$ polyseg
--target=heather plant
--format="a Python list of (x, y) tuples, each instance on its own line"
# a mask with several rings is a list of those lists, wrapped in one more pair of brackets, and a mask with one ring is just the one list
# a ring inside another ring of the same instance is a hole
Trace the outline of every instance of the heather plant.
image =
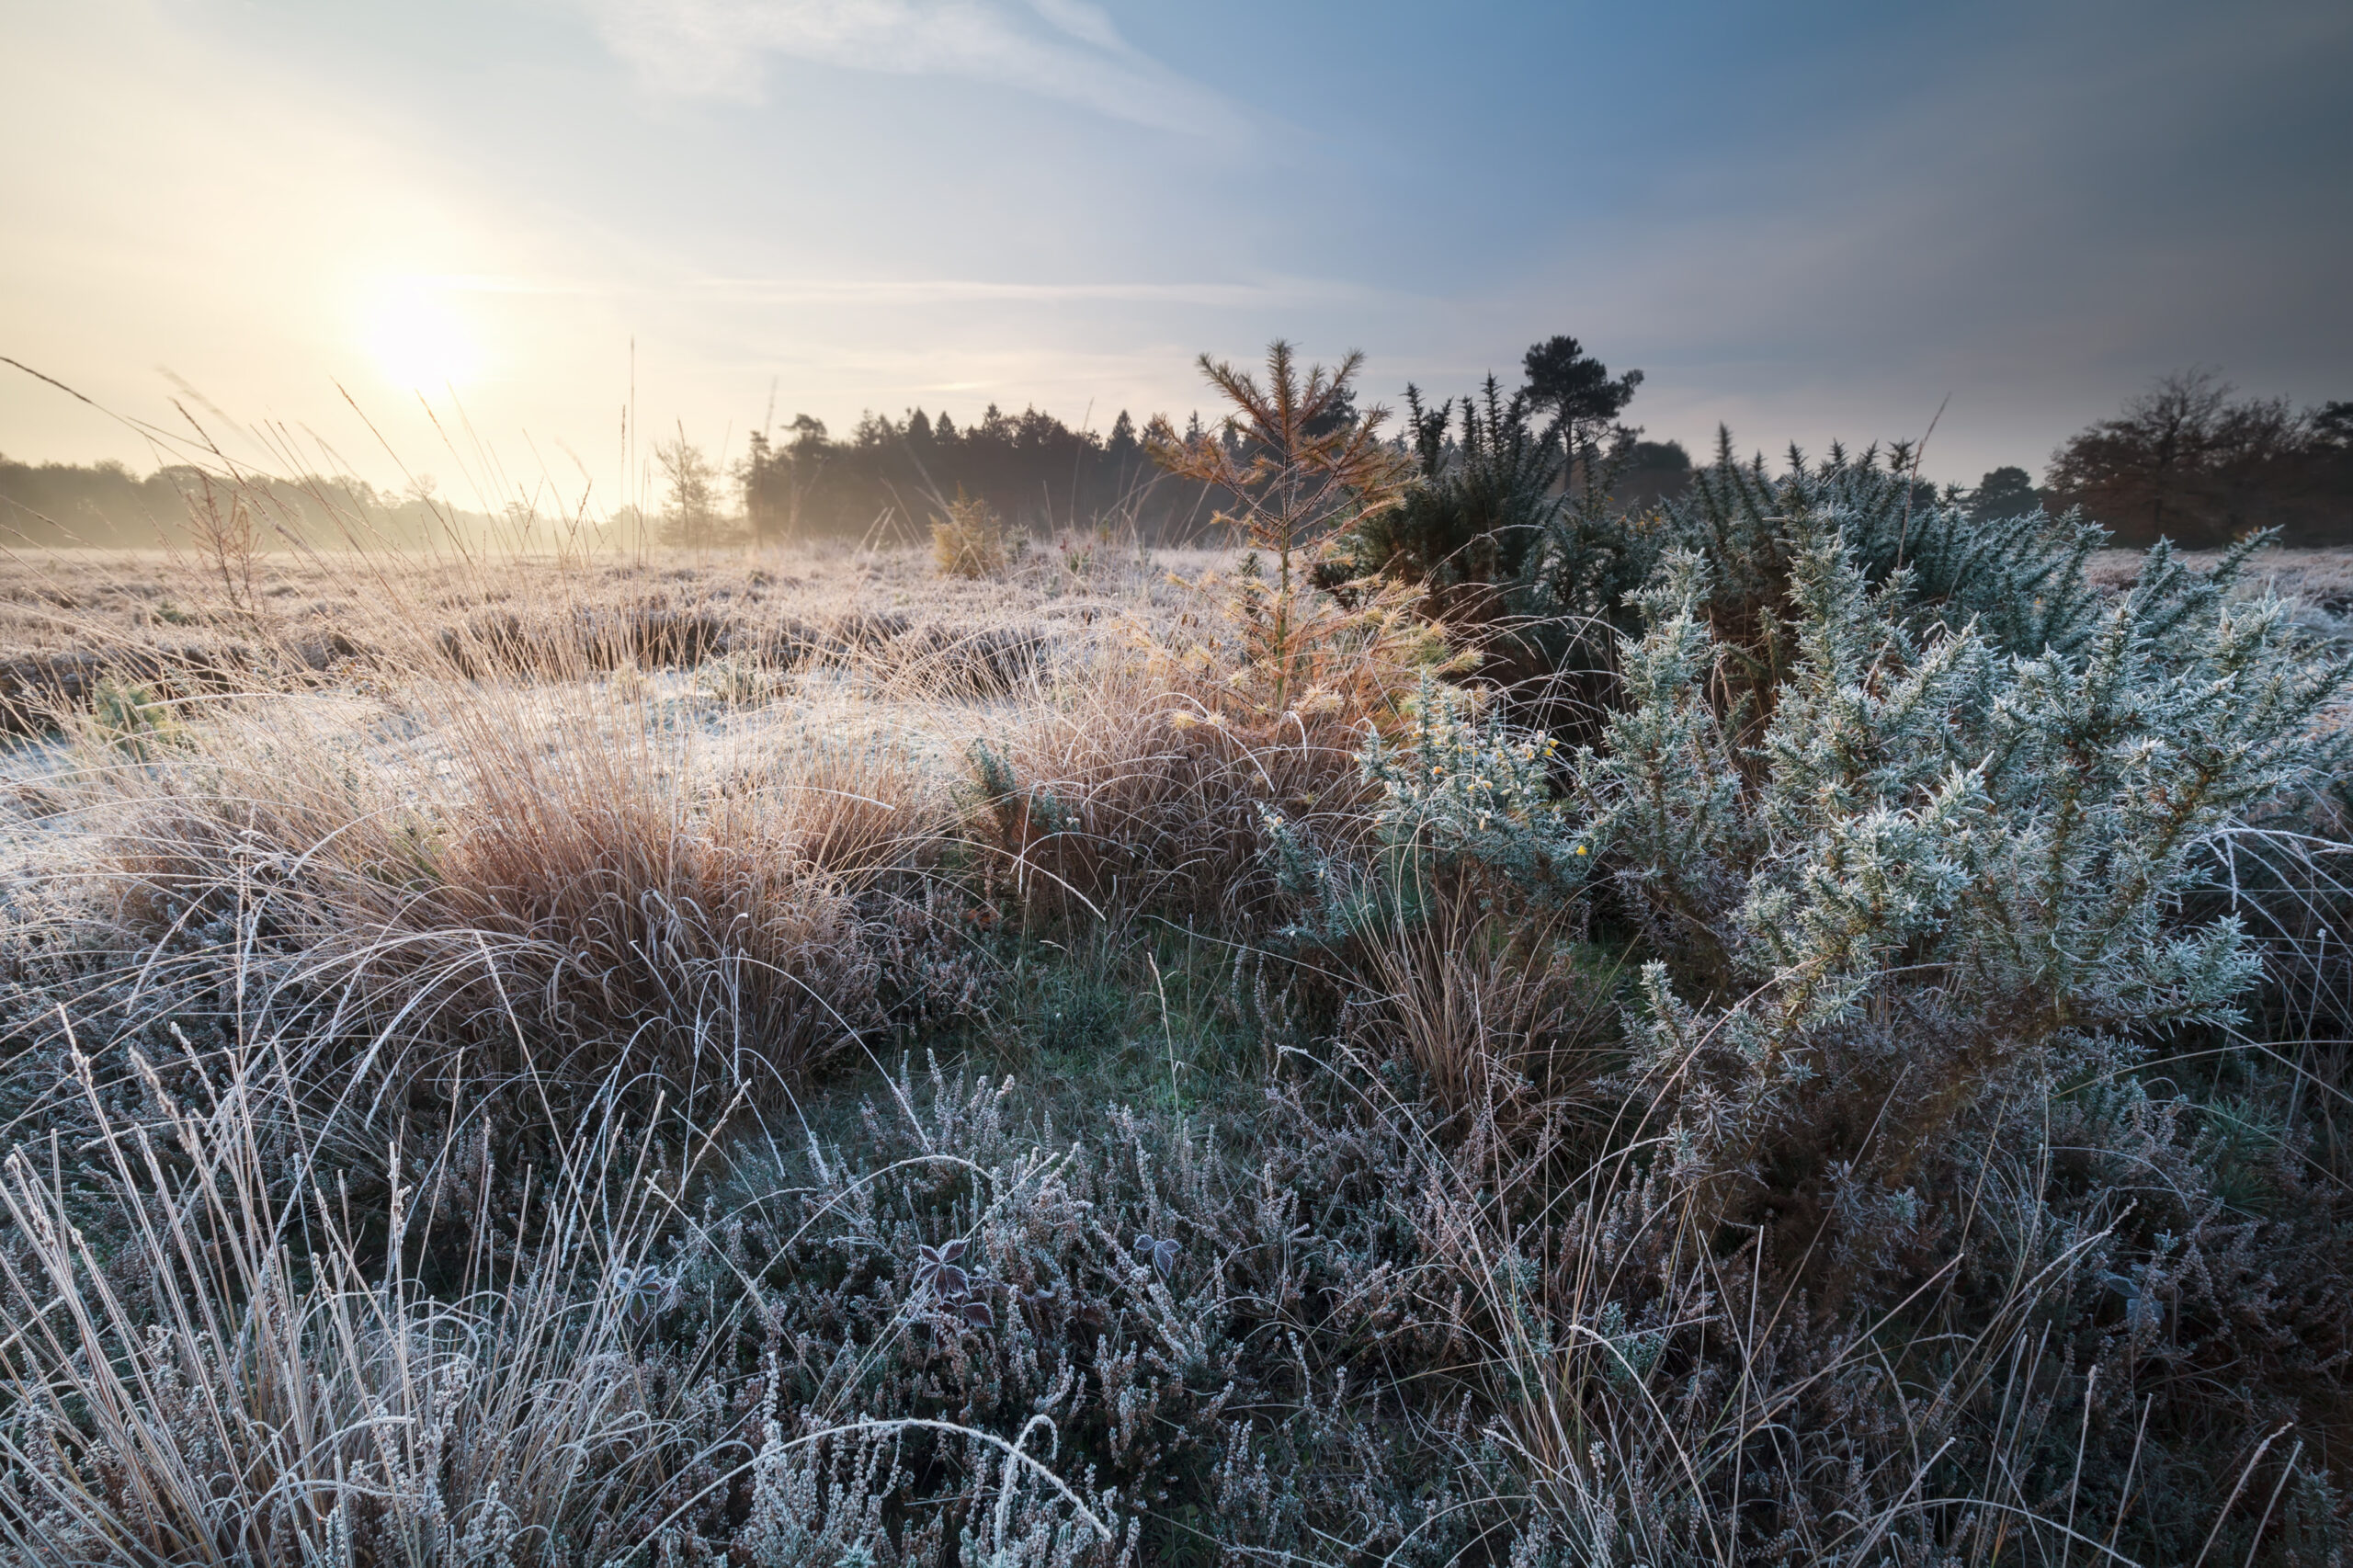
[[(268, 1045), (134, 1063), (143, 1094), (133, 1108), (113, 1106), (90, 1057), (74, 1060), (98, 1158), (42, 1164), (20, 1147), (0, 1170), (0, 1301), (20, 1331), (0, 1348), (0, 1539), (27, 1562), (518, 1564), (721, 1559), (785, 1566), (820, 1551), (880, 1562), (1005, 1562), (1051, 1568), (1132, 1561), (1134, 1494), (1074, 1489), (1057, 1474), (1053, 1415), (1032, 1415), (1005, 1437), (916, 1392), (969, 1358), (938, 1338), (947, 1319), (981, 1333), (972, 1301), (943, 1315), (938, 1273), (915, 1285), (897, 1322), (875, 1323), (881, 1389), (837, 1365), (834, 1400), (801, 1398), (806, 1336), (786, 1331), (832, 1298), (787, 1278), (776, 1297), (745, 1271), (746, 1219), (759, 1245), (758, 1213), (685, 1215), (711, 1138), (690, 1135), (682, 1146), (612, 1117), (586, 1129), (522, 1123), (557, 1154), (545, 1175), (479, 1115), (455, 1119), (438, 1145), (393, 1150), (377, 1208), (324, 1186), (335, 1122), (365, 1101), (350, 1085), (322, 1104)], [(829, 1194), (854, 1233), (871, 1182), (851, 1180)], [(899, 1395), (893, 1415), (823, 1412), (881, 1392)], [(1034, 1187), (1046, 1165), (1023, 1153), (1008, 1176)], [(1066, 1372), (1060, 1397), (1085, 1395)]]
[[(782, 1385), (795, 1407), (824, 1414), (852, 1404), (964, 1423), (1013, 1439), (1042, 1415), (1063, 1475), (1085, 1478), (1114, 1515), (1154, 1517), (1153, 1559), (1245, 1561), (1260, 1552), (1387, 1550), (1439, 1562), (1464, 1532), (1453, 1487), (1417, 1497), (1399, 1464), (1416, 1438), (1396, 1380), (1408, 1367), (1441, 1365), (1459, 1331), (1426, 1317), (1402, 1266), (1417, 1245), (1378, 1210), (1329, 1199), (1400, 1169), (1398, 1147), (1378, 1130), (1318, 1125), (1305, 1103), (1280, 1099), (1269, 1114), (1300, 1132), (1248, 1174), (1213, 1139), (1114, 1110), (1086, 1146), (1054, 1143), (1021, 1116), (1012, 1085), (946, 1079), (935, 1071), (928, 1081), (899, 1079), (889, 1108), (867, 1107), (857, 1141), (741, 1166), (734, 1182), (746, 1196), (723, 1244), (767, 1300)], [(690, 1280), (724, 1267), (716, 1256), (688, 1267)]]

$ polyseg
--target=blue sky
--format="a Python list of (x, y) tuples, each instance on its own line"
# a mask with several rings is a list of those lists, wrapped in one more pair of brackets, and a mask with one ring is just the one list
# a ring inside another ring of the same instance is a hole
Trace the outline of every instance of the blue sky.
[[(641, 426), (736, 450), (768, 403), (846, 427), (861, 410), (1040, 404), (1074, 422), (1199, 403), (1192, 355), (1252, 356), (1279, 333), (1321, 356), (1364, 348), (1371, 392), (1456, 392), (1555, 331), (1649, 377), (1631, 416), (1696, 446), (1725, 421), (1745, 448), (1918, 436), (1944, 404), (1927, 467), (1964, 483), (2000, 461), (2039, 469), (2054, 442), (2166, 369), (2205, 362), (2253, 392), (2353, 398), (2353, 8), (2341, 4), (1932, 6), (1093, 4), (1086, 0), (0, 0), (1, 348), (135, 419), (171, 422), (174, 396), (228, 442), (323, 442), (341, 466), (384, 478), (394, 449), (410, 468), (550, 476), (612, 500), (633, 337)], [(32, 381), (0, 380), (0, 451), (24, 457), (153, 459), (135, 433)]]

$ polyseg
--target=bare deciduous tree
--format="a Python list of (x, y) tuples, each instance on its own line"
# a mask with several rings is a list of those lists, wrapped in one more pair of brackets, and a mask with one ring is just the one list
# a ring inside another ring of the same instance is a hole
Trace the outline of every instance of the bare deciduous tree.
[(2309, 421), (2283, 399), (2233, 400), (2235, 389), (2209, 368), (2195, 367), (2159, 377), (2147, 391), (2128, 401), (2119, 416), (2101, 421), (2072, 437), (2053, 453), (2044, 483), (2059, 506), (2080, 506), (2090, 517), (2134, 540), (2167, 537), (2184, 545), (2214, 546), (2239, 533), (2282, 519), (2276, 514), (2299, 487), (2296, 459), (2307, 442)]
[(654, 454), (663, 476), (666, 495), (661, 535), (664, 544), (694, 549), (706, 549), (734, 542), (720, 506), (720, 471), (701, 449), (688, 441), (681, 427), (674, 439), (655, 443)]

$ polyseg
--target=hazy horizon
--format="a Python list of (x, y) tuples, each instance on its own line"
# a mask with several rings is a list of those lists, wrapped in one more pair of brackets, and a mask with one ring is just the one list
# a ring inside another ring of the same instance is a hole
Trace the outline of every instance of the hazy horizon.
[[(632, 362), (640, 428), (734, 455), (770, 403), (847, 432), (861, 412), (1038, 406), (1076, 426), (1207, 406), (1193, 356), (1255, 357), (1278, 334), (1322, 359), (1364, 348), (1368, 393), (1393, 404), (1409, 381), (1443, 398), (1560, 331), (1648, 379), (1629, 418), (1701, 453), (1722, 421), (1745, 450), (1920, 436), (1943, 404), (1927, 471), (1964, 484), (1998, 463), (2040, 470), (2054, 444), (2170, 368), (2212, 364), (2245, 391), (2307, 403), (2353, 395), (2353, 315), (2339, 278), (2352, 226), (2352, 11), (2325, 5), (1993, 6), (1935, 16), (1835, 5), (1768, 19), (1731, 6), (1142, 7), (1051, 0), (508, 0), (327, 10), (278, 0), (90, 0), (0, 13), (0, 119), (17, 151), (0, 170), (13, 242), (0, 256), (0, 349), (134, 421), (266, 426), (345, 471), (388, 483), (403, 460), (451, 479), (487, 449), (510, 476), (617, 494)], [(0, 452), (26, 461), (158, 460), (136, 430), (0, 366)]]

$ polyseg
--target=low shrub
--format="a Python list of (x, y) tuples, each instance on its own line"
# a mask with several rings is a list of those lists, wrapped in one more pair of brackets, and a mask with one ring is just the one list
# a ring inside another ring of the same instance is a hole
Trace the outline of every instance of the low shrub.
[(1149, 655), (1107, 658), (1000, 734), (972, 743), (968, 834), (984, 854), (977, 871), (985, 894), (1003, 888), (1027, 911), (1050, 919), (1136, 909), (1234, 933), (1254, 933), (1279, 920), (1285, 905), (1275, 869), (1267, 859), (1263, 812), (1277, 808), (1320, 831), (1347, 835), (1362, 791), (1355, 758), (1359, 733), (1343, 709), (1265, 725), (1230, 720), (1217, 704), (1224, 693), (1213, 678)]
[[(816, 1550), (887, 1563), (938, 1564), (984, 1541), (996, 1561), (1051, 1565), (1133, 1561), (1132, 1494), (1071, 1488), (1051, 1469), (1056, 1413), (1015, 1422), (1010, 1441), (964, 1416), (905, 1415), (824, 1420), (799, 1399), (801, 1287), (772, 1304), (741, 1266), (747, 1216), (681, 1223), (691, 1165), (665, 1165), (659, 1142), (612, 1119), (585, 1133), (529, 1124), (560, 1153), (558, 1177), (536, 1182), (485, 1122), (463, 1120), (405, 1170), (396, 1147), (382, 1211), (328, 1198), (280, 1055), (260, 1049), (179, 1068), (202, 1102), (177, 1099), (152, 1068), (146, 1124), (109, 1114), (84, 1068), (104, 1154), (66, 1178), (17, 1151), (0, 1175), (10, 1230), (0, 1254), (0, 1301), (18, 1330), (0, 1350), (9, 1407), (0, 1420), (0, 1537), (25, 1562), (514, 1564), (715, 1560), (793, 1568)], [(936, 1334), (937, 1276), (877, 1347)], [(411, 1271), (438, 1239), (460, 1259), (454, 1278), (430, 1282)]]
[(1395, 507), (1363, 517), (1340, 540), (1336, 561), (1322, 569), (1327, 586), (1374, 576), (1413, 586), (1422, 614), (1446, 626), (1485, 683), (1500, 687), (1529, 718), (1567, 733), (1588, 734), (1611, 689), (1617, 635), (1631, 627), (1630, 598), (1652, 575), (1668, 536), (1652, 518), (1628, 515), (1608, 502), (1608, 477), (1580, 486), (1572, 483), (1559, 419), (1542, 426), (1526, 392), (1505, 397), (1493, 376), (1478, 394), (1428, 408), (1414, 388), (1408, 391), (1413, 475)]
[(946, 505), (944, 517), (931, 524), (931, 540), (935, 563), (941, 575), (975, 579), (997, 575), (1006, 570), (1011, 560), (1007, 530), (993, 506), (983, 500), (967, 498), (960, 493), (956, 500)]

